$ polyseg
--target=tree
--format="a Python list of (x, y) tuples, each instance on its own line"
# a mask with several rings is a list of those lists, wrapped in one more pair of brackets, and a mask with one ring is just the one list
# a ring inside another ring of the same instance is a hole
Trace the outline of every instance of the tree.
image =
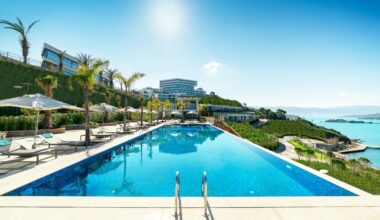
[(371, 163), (370, 160), (364, 157), (361, 157), (356, 160), (365, 168), (368, 168), (369, 167)]
[[(91, 55), (83, 53), (79, 53), (81, 54), (77, 54), (77, 58), (79, 63), (84, 66), (89, 67), (94, 61), (95, 60)], [(99, 71), (99, 72), (103, 72), (101, 71), (103, 70)]]
[[(160, 112), (162, 111), (160, 111), (163, 105), (158, 98), (154, 98), (153, 101), (153, 106), (156, 110), (157, 112), (157, 116), (156, 118), (158, 124), (159, 119), (159, 115), (161, 114)], [(162, 115), (161, 118), (162, 120)]]
[(182, 112), (182, 120), (186, 119), (185, 118), (185, 113), (184, 111), (186, 107), (190, 104), (189, 102), (185, 102), (182, 100), (181, 100), (177, 102), (176, 105), (178, 109)]
[(143, 114), (144, 100), (145, 102), (143, 95), (140, 99), (140, 124), (142, 127), (143, 123)]
[(115, 75), (120, 74), (117, 69), (106, 69), (104, 73), (105, 73), (105, 78), (107, 81), (108, 85), (110, 88), (114, 88), (114, 83)]
[(278, 120), (286, 120), (286, 111), (281, 109), (277, 109), (276, 112), (277, 121)]
[(138, 80), (145, 76), (145, 75), (146, 74), (137, 72), (128, 77), (129, 78), (124, 77), (121, 73), (116, 74), (114, 77), (116, 79), (120, 81), (121, 85), (124, 85), (124, 97), (125, 102), (124, 123), (124, 127), (125, 131), (127, 129), (126, 118), (128, 114), (128, 99), (130, 91), (134, 83)]
[(64, 63), (64, 57), (66, 53), (66, 51), (64, 51), (59, 53), (58, 54), (59, 63), (58, 68), (58, 72), (63, 73), (64, 73), (64, 66), (63, 61)]
[(109, 63), (108, 61), (104, 61), (99, 59), (96, 59), (89, 63), (88, 66), (84, 65), (80, 65), (79, 68), (78, 72), (70, 77), (69, 84), (70, 88), (72, 88), (74, 82), (78, 83), (83, 89), (84, 95), (85, 120), (85, 132), (86, 130), (85, 138), (85, 142), (88, 146), (90, 144), (90, 140), (89, 119), (89, 101), (90, 103), (89, 97), (93, 90), (94, 86), (96, 82), (95, 75), (105, 68)]
[(331, 161), (332, 170), (334, 169), (334, 165), (340, 167), (341, 169), (345, 169), (346, 168), (345, 161), (339, 158), (335, 158), (331, 159)]
[(23, 61), (24, 64), (27, 64), (27, 59), (29, 54), (30, 44), (27, 37), (31, 29), (39, 20), (32, 22), (26, 30), (23, 24), (23, 23), (20, 18), (17, 17), (17, 22), (13, 23), (9, 21), (5, 20), (0, 20), (0, 24), (4, 24), (8, 26), (4, 27), (6, 29), (10, 29), (15, 31), (19, 33), (20, 34), (19, 39), (20, 44), (22, 49)]
[[(53, 96), (53, 89), (56, 88), (57, 88), (58, 84), (57, 78), (51, 75), (47, 75), (43, 77), (41, 77), (36, 79), (36, 84), (41, 88), (44, 90), (45, 96), (52, 98)], [(52, 128), (52, 124), (51, 120), (52, 116), (51, 111), (48, 110), (44, 112), (44, 127), (47, 128)]]
[(121, 106), (121, 99), (120, 95), (115, 95), (115, 97), (116, 107), (120, 108)]
[[(111, 99), (112, 97), (112, 93), (108, 90), (106, 90), (104, 94), (105, 102), (105, 103), (110, 104)], [(108, 117), (109, 115), (107, 111), (105, 112), (104, 113), (104, 122), (108, 122)]]
[(169, 111), (171, 107), (171, 105), (170, 101), (166, 100), (163, 104), (163, 107), (165, 111), (165, 118), (167, 118), (167, 114), (169, 113), (169, 115), (170, 115)]
[(150, 119), (150, 125), (152, 125), (153, 118), (152, 117), (152, 112), (154, 107), (154, 103), (152, 99), (148, 101), (147, 104), (147, 108), (149, 109)]
[(354, 173), (356, 172), (356, 167), (359, 163), (358, 160), (354, 159), (350, 159), (348, 162), (352, 168)]
[(305, 152), (308, 156), (308, 160), (310, 161), (311, 159), (311, 155), (312, 157), (315, 153), (315, 150), (309, 147), (307, 148), (306, 148)]
[(204, 104), (198, 104), (197, 109), (198, 107), (197, 111), (198, 110), (199, 119), (201, 119), (202, 112), (206, 107), (206, 105)]
[(300, 158), (304, 151), (302, 148), (297, 147), (296, 146), (295, 151), (298, 156), (299, 160), (302, 159)]

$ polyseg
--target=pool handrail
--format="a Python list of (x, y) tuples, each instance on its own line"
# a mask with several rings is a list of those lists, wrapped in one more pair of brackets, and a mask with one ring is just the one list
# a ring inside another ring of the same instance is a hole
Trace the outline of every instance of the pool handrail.
[(203, 172), (202, 185), (202, 195), (204, 202), (204, 214), (207, 215), (207, 204), (208, 190), (207, 175), (206, 171)]
[(178, 214), (179, 199), (180, 187), (180, 174), (178, 170), (176, 171), (175, 184), (175, 216), (179, 215)]

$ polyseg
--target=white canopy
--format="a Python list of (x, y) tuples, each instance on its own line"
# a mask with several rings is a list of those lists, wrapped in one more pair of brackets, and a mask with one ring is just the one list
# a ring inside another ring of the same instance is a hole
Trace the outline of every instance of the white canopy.
[(192, 110), (191, 110), (185, 114), (190, 114), (188, 115), (193, 114), (198, 114), (196, 111)]
[[(137, 109), (136, 109), (132, 107), (127, 107), (127, 112), (132, 112), (137, 113), (141, 110)], [(120, 110), (119, 108), (119, 111), (124, 112), (125, 110), (125, 108), (121, 108)]]
[(48, 97), (37, 93), (38, 94), (31, 94), (13, 98), (8, 99), (0, 100), (0, 107), (16, 107), (37, 110), (46, 110), (67, 109), (81, 111), (83, 111), (83, 109), (54, 99)]
[(171, 114), (174, 115), (182, 115), (182, 113), (176, 110), (174, 111), (172, 111)]
[(35, 130), (34, 145), (36, 144), (37, 135), (38, 131), (39, 111), (44, 110), (68, 109), (72, 110), (83, 111), (83, 109), (54, 99), (48, 97), (37, 93), (38, 94), (31, 94), (13, 98), (8, 99), (0, 100), (0, 107), (15, 107), (28, 109), (32, 109), (37, 111), (36, 118), (35, 126)]
[(111, 105), (105, 103), (101, 103), (99, 104), (95, 104), (97, 105), (90, 106), (90, 110), (92, 111), (99, 112), (114, 112), (119, 110), (115, 107)]

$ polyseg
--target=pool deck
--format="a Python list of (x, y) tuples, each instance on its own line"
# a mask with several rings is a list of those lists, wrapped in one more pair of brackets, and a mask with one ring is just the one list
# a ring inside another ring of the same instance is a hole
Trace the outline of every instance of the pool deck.
[(90, 219), (94, 220), (99, 219), (145, 219), (149, 220), (160, 219), (234, 219), (244, 220), (249, 219), (300, 219), (304, 220), (319, 219), (379, 219), (380, 215), (380, 196), (362, 196), (358, 197), (261, 197), (209, 198), (208, 216), (204, 216), (203, 201), (201, 197), (186, 197), (181, 199), (181, 215), (176, 217), (174, 214), (174, 199), (165, 197), (159, 198), (121, 198), (99, 197), (5, 197), (0, 200), (0, 219), (44, 219)]
[[(380, 219), (380, 196), (373, 196), (347, 184), (297, 163), (289, 159), (255, 145), (265, 151), (303, 168), (312, 173), (360, 195), (355, 197), (227, 197), (209, 198), (209, 215), (205, 216), (203, 212), (203, 201), (201, 197), (189, 197), (181, 198), (181, 205), (182, 215), (174, 217), (174, 198), (162, 197), (155, 198), (147, 197), (132, 198), (120, 197), (0, 197), (0, 219), (48, 219), (240, 219), (307, 219), (330, 219)], [(63, 155), (49, 161), (17, 173), (7, 175), (0, 177), (0, 195), (68, 166), (99, 153), (156, 128), (163, 124), (145, 131), (123, 136), (78, 152)], [(247, 140), (241, 139), (249, 143)]]

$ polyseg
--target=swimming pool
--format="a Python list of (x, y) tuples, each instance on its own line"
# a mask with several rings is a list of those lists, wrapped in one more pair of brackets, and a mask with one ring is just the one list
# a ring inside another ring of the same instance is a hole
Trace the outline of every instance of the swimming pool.
[(127, 196), (134, 197), (155, 196), (174, 196), (175, 175), (176, 171), (180, 171), (181, 179), (181, 196), (201, 196), (201, 188), (202, 174), (205, 170), (208, 175), (208, 186), (209, 196), (332, 196), (351, 196), (355, 194), (275, 156), (220, 130), (208, 125), (195, 125), (191, 126), (176, 125), (162, 127), (148, 133), (143, 136), (125, 143), (47, 176), (6, 194), (10, 196)]

